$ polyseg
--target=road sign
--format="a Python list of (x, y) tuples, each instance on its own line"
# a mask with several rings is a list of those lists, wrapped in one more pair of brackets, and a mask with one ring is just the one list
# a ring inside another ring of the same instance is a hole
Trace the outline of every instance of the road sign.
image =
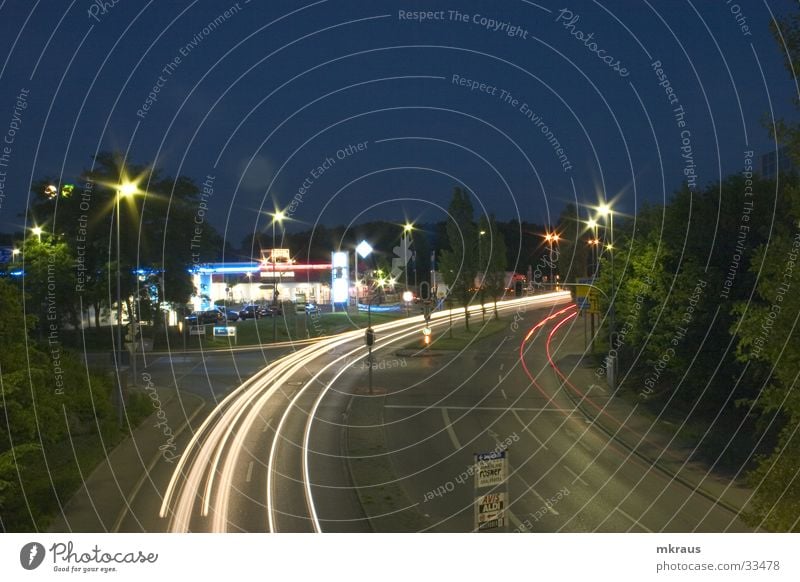
[(475, 454), (475, 488), (493, 487), (501, 484), (505, 481), (507, 474), (507, 456), (505, 450), (500, 452), (479, 453)]
[(575, 287), (575, 297), (580, 298), (586, 297), (591, 293), (591, 288), (589, 285), (581, 284), (577, 284)]
[(232, 326), (214, 326), (213, 331), (213, 335), (219, 337), (236, 337), (236, 327)]
[(482, 531), (500, 528), (505, 526), (505, 518), (506, 492), (500, 492), (498, 493), (491, 493), (477, 496), (475, 500), (475, 523), (477, 531)]
[(601, 314), (599, 293), (596, 290), (592, 289), (589, 294), (588, 297), (590, 305), (589, 306), (589, 313), (596, 314)]
[(201, 325), (191, 325), (189, 328), (189, 335), (193, 335), (197, 336), (206, 334), (206, 330), (205, 326)]
[(583, 311), (584, 310), (590, 309), (591, 303), (589, 297), (576, 297), (575, 302), (578, 308)]

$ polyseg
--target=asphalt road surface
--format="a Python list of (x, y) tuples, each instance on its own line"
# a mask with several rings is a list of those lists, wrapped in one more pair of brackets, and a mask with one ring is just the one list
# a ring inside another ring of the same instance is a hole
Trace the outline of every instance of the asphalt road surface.
[[(402, 359), (404, 365), (379, 368), (374, 372), (375, 396), (367, 394), (362, 360), (366, 351), (361, 329), (320, 341), (273, 362), (229, 393), (190, 440), (157, 511), (165, 531), (348, 532), (394, 530), (392, 517), (366, 516), (347, 467), (345, 432), (360, 430), (346, 414), (355, 398), (381, 398), (386, 455), (412, 511), (420, 513), (430, 531), (473, 531), (475, 489), (470, 471), (474, 453), (505, 450), (511, 464), (507, 484), (496, 491), (507, 493), (508, 531), (586, 532), (591, 531), (742, 531), (746, 529), (733, 513), (676, 481), (623, 448), (579, 413), (547, 358), (557, 356), (559, 344), (554, 328), (569, 326), (575, 310), (567, 292), (504, 302), (500, 307), (506, 328), (459, 351), (417, 358), (397, 349), (421, 334), (422, 318), (416, 317), (376, 326), (378, 340), (373, 350), (377, 362)], [(434, 314), (434, 335), (447, 328), (447, 312)], [(476, 312), (471, 325), (479, 326), (481, 318)]]

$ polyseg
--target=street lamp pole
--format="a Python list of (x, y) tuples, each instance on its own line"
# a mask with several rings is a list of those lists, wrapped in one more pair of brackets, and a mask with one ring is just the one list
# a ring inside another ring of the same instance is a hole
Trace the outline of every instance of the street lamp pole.
[(277, 303), (278, 285), (276, 273), (276, 259), (275, 248), (276, 244), (275, 227), (276, 222), (282, 222), (285, 216), (283, 211), (277, 210), (272, 216), (272, 244), (271, 257), (273, 276), (273, 299), (272, 297), (273, 308), (271, 314), (273, 321), (273, 345), (277, 340)]
[[(615, 326), (615, 280), (614, 255), (613, 212), (608, 204), (603, 204), (600, 208), (600, 212), (605, 218), (609, 231), (610, 243), (606, 246), (610, 253), (611, 273), (610, 303), (609, 306), (609, 352), (614, 348)], [(612, 373), (609, 376), (612, 380), (610, 388), (613, 390), (616, 389), (616, 361), (609, 362), (613, 367)]]
[(275, 246), (276, 242), (275, 233), (275, 217), (273, 217), (272, 224), (272, 246), (270, 259), (272, 263), (272, 267), (273, 275), (272, 279), (273, 285), (273, 295), (272, 300), (273, 308), (271, 312), (273, 327), (272, 325), (273, 331), (272, 337), (273, 345), (277, 340), (277, 325), (275, 309), (274, 308), (276, 304), (277, 296), (276, 298), (277, 292), (276, 267), (275, 260)]
[(404, 226), (403, 233), (404, 264), (404, 271), (405, 285), (407, 291), (409, 287), (408, 264), (408, 243), (410, 239), (413, 228), (413, 224), (407, 222)]

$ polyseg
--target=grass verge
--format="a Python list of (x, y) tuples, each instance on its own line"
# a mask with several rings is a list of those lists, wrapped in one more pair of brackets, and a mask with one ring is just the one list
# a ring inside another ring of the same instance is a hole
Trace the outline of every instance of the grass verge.
[[(349, 469), (363, 509), (374, 531), (379, 532), (415, 532), (424, 529), (428, 524), (418, 507), (413, 506), (405, 491), (396, 480), (396, 474), (386, 452), (385, 438), (382, 426), (384, 397), (355, 397), (352, 402), (350, 417), (351, 424), (348, 428), (346, 437)], [(375, 424), (367, 429), (361, 427)]]

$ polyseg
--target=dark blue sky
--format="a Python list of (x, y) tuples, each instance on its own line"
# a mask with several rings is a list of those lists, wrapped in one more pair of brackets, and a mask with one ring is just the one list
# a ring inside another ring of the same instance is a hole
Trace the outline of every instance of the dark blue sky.
[[(0, 218), (0, 231), (20, 229), (31, 181), (50, 174), (71, 183), (97, 150), (121, 149), (136, 163), (155, 163), (169, 174), (186, 174), (202, 182), (208, 174), (215, 176), (210, 220), (237, 245), (242, 236), (268, 224), (258, 210), (288, 205), (306, 180), (307, 187), (292, 214), (300, 226), (318, 221), (330, 225), (376, 218), (442, 220), (454, 184), (461, 183), (476, 193), (476, 209), (546, 224), (569, 201), (592, 203), (604, 192), (629, 213), (644, 201), (661, 201), (677, 188), (691, 166), (700, 187), (743, 168), (745, 150), (761, 153), (774, 148), (762, 123), (765, 115), (796, 119), (791, 100), (797, 89), (784, 70), (781, 53), (768, 29), (772, 10), (783, 14), (793, 3), (704, 1), (532, 3), (524, 0), (451, 2), (281, 1), (121, 2), (102, 11), (96, 2), (1, 2), (0, 132), (6, 135), (20, 90), (29, 90), (7, 162)], [(671, 105), (652, 64), (658, 60), (678, 100)], [(434, 19), (417, 22), (409, 12), (435, 10)], [(454, 75), (486, 86), (472, 90), (454, 81)], [(674, 109), (683, 106), (685, 126), (679, 128)], [(159, 92), (147, 111), (142, 108), (155, 86)], [(366, 146), (352, 152), (336, 152), (361, 142)], [(326, 158), (335, 160), (320, 172), (316, 170)], [(505, 89), (517, 103), (501, 99)]]

